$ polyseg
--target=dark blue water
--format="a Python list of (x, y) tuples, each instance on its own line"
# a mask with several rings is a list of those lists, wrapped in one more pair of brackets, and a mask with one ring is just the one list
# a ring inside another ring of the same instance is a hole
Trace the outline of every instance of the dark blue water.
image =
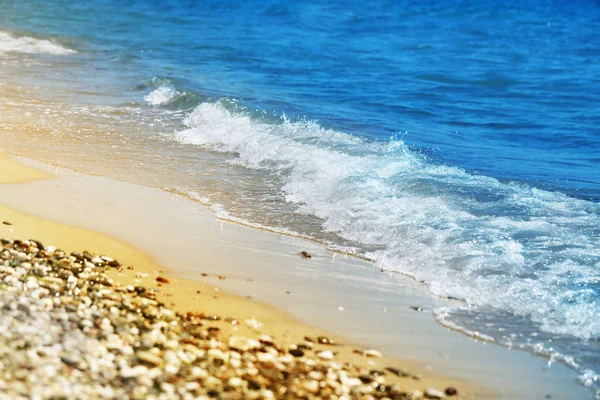
[[(592, 385), (600, 366), (600, 150), (600, 5), (595, 1), (372, 1), (284, 2), (105, 0), (82, 2), (27, 0), (0, 2), (0, 25), (15, 37), (26, 35), (49, 40), (78, 52), (68, 59), (85, 63), (94, 76), (81, 78), (81, 82), (110, 94), (113, 103), (136, 104), (147, 110), (175, 110), (185, 113), (180, 126), (164, 134), (190, 148), (230, 155), (230, 164), (264, 176), (264, 184), (229, 196), (254, 199), (253, 209), (244, 209), (238, 202), (219, 199), (221, 215), (323, 239), (333, 247), (351, 244), (358, 252), (376, 261), (380, 267), (405, 273), (425, 282), (433, 293), (464, 299), (468, 307), (439, 315), (447, 323), (484, 334), (497, 341), (561, 358), (585, 373), (583, 381)], [(210, 202), (216, 195), (189, 184), (182, 190)]]
[(135, 57), (146, 66), (148, 76), (166, 76), (183, 80), (185, 85), (207, 94), (234, 97), (255, 108), (316, 119), (324, 126), (383, 141), (400, 133), (403, 141), (444, 162), (493, 177), (529, 182), (533, 185), (596, 201), (600, 200), (600, 126), (600, 29), (600, 7), (596, 1), (524, 1), (513, 4), (495, 1), (459, 1), (289, 2), (273, 1), (255, 2), (101, 1), (90, 4), (55, 1), (3, 1), (1, 21), (11, 27), (70, 37), (88, 51), (99, 51), (114, 59)]

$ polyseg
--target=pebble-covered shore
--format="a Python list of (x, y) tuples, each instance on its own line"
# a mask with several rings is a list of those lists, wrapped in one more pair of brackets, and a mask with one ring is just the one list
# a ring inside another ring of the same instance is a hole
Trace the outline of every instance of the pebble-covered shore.
[[(302, 343), (282, 345), (264, 332), (261, 322), (253, 318), (238, 321), (234, 316), (207, 314), (200, 312), (180, 314), (157, 299), (157, 288), (119, 285), (106, 274), (106, 269), (122, 267), (116, 259), (87, 252), (69, 254), (34, 240), (2, 239), (0, 255), (0, 387), (0, 399), (208, 399), (260, 399), (281, 398), (382, 399), (459, 398), (456, 388), (426, 388), (409, 391), (403, 389), (402, 381), (419, 379), (409, 373), (392, 367), (374, 369), (368, 365), (370, 357), (381, 357), (377, 350), (360, 350), (365, 362), (360, 365), (337, 360), (336, 344), (326, 337), (305, 337)], [(254, 337), (237, 334), (236, 325), (256, 333)], [(161, 284), (169, 284), (169, 279), (161, 277)]]

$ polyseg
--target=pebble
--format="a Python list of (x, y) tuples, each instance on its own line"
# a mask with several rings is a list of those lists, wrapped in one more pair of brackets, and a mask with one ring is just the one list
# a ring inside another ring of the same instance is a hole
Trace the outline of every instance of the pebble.
[(303, 251), (299, 253), (301, 257), (307, 259), (311, 259), (312, 257), (312, 255), (306, 251)]
[(293, 350), (289, 350), (289, 353), (295, 357), (300, 357), (304, 356), (304, 352), (302, 350), (296, 349), (291, 349)]
[(160, 365), (163, 361), (161, 358), (154, 354), (148, 351), (138, 351), (136, 354), (137, 359), (146, 363), (156, 366)]
[(424, 395), (426, 398), (431, 399), (442, 399), (445, 397), (444, 393), (438, 390), (432, 388), (428, 388), (425, 392)]
[(334, 359), (334, 355), (331, 351), (327, 350), (328, 351), (323, 351), (319, 352), (316, 354), (318, 358), (325, 360), (332, 360)]
[(302, 383), (302, 387), (310, 393), (314, 395), (318, 393), (319, 391), (319, 382), (311, 379), (312, 380), (307, 380)]
[(317, 342), (321, 344), (331, 345), (335, 345), (334, 341), (331, 339), (325, 336), (320, 336), (317, 338)]
[(249, 339), (244, 337), (238, 336), (233, 336), (229, 339), (228, 344), (231, 349), (239, 350), (240, 351), (245, 352), (250, 350), (259, 349), (261, 346), (260, 342), (253, 339)]
[(411, 375), (402, 370), (392, 367), (386, 367), (385, 370), (386, 370), (397, 376), (402, 377), (408, 377)]
[(454, 396), (458, 394), (458, 391), (453, 387), (449, 387), (445, 389), (444, 393), (448, 396)]
[(380, 358), (382, 357), (382, 353), (376, 350), (372, 349), (368, 349), (364, 351), (363, 350), (363, 355), (367, 357), (376, 358)]
[[(329, 350), (311, 353), (312, 345), (336, 345), (329, 337), (319, 336), (316, 340), (307, 336), (302, 344), (281, 346), (273, 337), (263, 334), (256, 338), (235, 335), (220, 339), (226, 334), (216, 325), (221, 317), (200, 311), (183, 315), (175, 312), (157, 299), (155, 290), (135, 285), (122, 286), (108, 278), (103, 268), (117, 265), (118, 261), (106, 255), (98, 256), (88, 251), (68, 254), (52, 246), (44, 246), (35, 240), (21, 241), (2, 238), (0, 252), (0, 303), (2, 310), (0, 321), (0, 398), (22, 398), (25, 392), (32, 398), (103, 398), (190, 399), (194, 398), (253, 399), (290, 398), (397, 399), (403, 391), (395, 385), (386, 384), (383, 372), (334, 361), (335, 355)], [(252, 331), (262, 330), (263, 324), (254, 317), (243, 322)], [(443, 393), (431, 388), (425, 392), (428, 398), (443, 398)], [(223, 316), (223, 323), (229, 326), (238, 324), (238, 319)], [(382, 353), (367, 349), (362, 355), (380, 357)], [(456, 389), (448, 387), (444, 390), (448, 396), (456, 395)], [(401, 376), (401, 371), (390, 368), (386, 371)], [(158, 276), (157, 281), (168, 284), (168, 279)], [(423, 397), (421, 392), (411, 395), (414, 399)]]
[(261, 329), (263, 325), (260, 321), (256, 320), (253, 316), (253, 318), (246, 319), (244, 322), (247, 327), (251, 329), (257, 330)]

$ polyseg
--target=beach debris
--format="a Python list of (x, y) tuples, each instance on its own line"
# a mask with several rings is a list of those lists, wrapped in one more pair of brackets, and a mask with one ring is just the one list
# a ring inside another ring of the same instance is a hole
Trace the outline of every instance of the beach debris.
[(409, 377), (412, 376), (408, 373), (404, 371), (394, 367), (386, 367), (385, 370), (399, 377)]
[[(317, 338), (317, 342), (320, 344), (331, 345), (335, 345), (334, 341), (331, 339), (325, 336), (320, 336)], [(306, 341), (306, 336), (305, 339)]]
[(314, 346), (313, 347), (313, 343), (309, 342), (305, 342), (296, 345), (297, 348), (303, 350), (312, 350)]
[(425, 398), (430, 399), (442, 399), (446, 396), (441, 391), (431, 388), (429, 388), (425, 390), (424, 394)]
[(422, 307), (418, 306), (410, 306), (411, 309), (415, 311), (420, 312), (424, 310)]
[(288, 351), (290, 352), (289, 353), (295, 357), (300, 357), (304, 356), (304, 351), (299, 349), (292, 349)]
[(380, 358), (382, 357), (382, 353), (374, 349), (360, 350), (357, 349), (353, 351), (353, 353), (364, 356), (364, 357), (375, 358)]
[(273, 347), (274, 345), (274, 341), (272, 337), (268, 335), (264, 334), (259, 337), (259, 342), (262, 344)]
[(458, 391), (453, 387), (447, 387), (444, 392), (446, 396), (454, 396), (458, 394)]
[(12, 223), (8, 221), (3, 221), (2, 223), (5, 225), (12, 225)]
[(122, 265), (118, 261), (110, 257), (103, 255), (104, 256), (100, 256), (101, 260), (105, 262), (108, 266), (115, 268), (119, 267)]
[(334, 353), (329, 350), (325, 350), (327, 351), (322, 351), (317, 353), (316, 356), (321, 359), (326, 360), (333, 360), (334, 358)]
[[(31, 240), (0, 239), (0, 304), (3, 308), (0, 323), (0, 386), (3, 398), (23, 398), (23, 393), (32, 398), (67, 398), (67, 391), (77, 389), (77, 398), (209, 398), (250, 399), (285, 398), (294, 399), (317, 398), (422, 398), (423, 393), (403, 390), (398, 383), (387, 384), (384, 371), (365, 368), (356, 363), (342, 363), (335, 360), (336, 354), (330, 350), (309, 352), (314, 344), (334, 344), (329, 338), (320, 335), (316, 340), (306, 336), (303, 344), (282, 346), (270, 335), (258, 333), (257, 338), (227, 333), (225, 325), (218, 325), (221, 317), (201, 311), (177, 313), (159, 299), (157, 289), (131, 284), (125, 286), (113, 281), (103, 270), (115, 259), (87, 252), (67, 254), (62, 250)], [(445, 394), (431, 387), (425, 392), (427, 398), (442, 398)], [(262, 323), (251, 317), (244, 322), (251, 329), (262, 329)], [(223, 323), (238, 325), (237, 319), (227, 316)], [(456, 394), (456, 389), (448, 387), (444, 392), (449, 396)], [(389, 367), (384, 370), (399, 376), (399, 371)]]
[(138, 351), (136, 354), (136, 358), (141, 361), (145, 363), (149, 364), (153, 366), (157, 366), (161, 364), (163, 360), (160, 357), (153, 353), (149, 351)]
[(252, 318), (246, 319), (244, 322), (246, 326), (247, 327), (254, 330), (259, 330), (264, 325), (253, 317)]
[(156, 279), (156, 281), (161, 283), (166, 284), (170, 283), (170, 281), (166, 278), (161, 276), (157, 276)]
[(301, 257), (307, 259), (311, 259), (312, 257), (312, 255), (306, 251), (303, 251), (299, 253)]

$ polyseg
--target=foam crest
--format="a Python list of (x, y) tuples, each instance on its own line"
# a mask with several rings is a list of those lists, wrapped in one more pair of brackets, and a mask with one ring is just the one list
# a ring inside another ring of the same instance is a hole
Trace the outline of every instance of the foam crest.
[(169, 102), (180, 94), (172, 85), (168, 84), (161, 84), (161, 85), (145, 96), (144, 99), (148, 104), (153, 105), (160, 105), (165, 104)]
[(16, 37), (6, 32), (0, 31), (0, 53), (13, 53), (36, 54), (47, 54), (62, 55), (75, 54), (76, 51), (65, 47), (52, 41), (43, 39), (37, 39), (25, 36)]
[(299, 205), (297, 212), (322, 218), (322, 229), (361, 245), (363, 255), (376, 261), (380, 267), (404, 273), (426, 283), (433, 293), (463, 299), (473, 305), (489, 307), (527, 317), (543, 331), (572, 335), (585, 339), (600, 338), (600, 329), (598, 296), (600, 276), (600, 207), (596, 204), (515, 183), (503, 183), (491, 177), (472, 175), (459, 168), (436, 164), (411, 151), (398, 139), (385, 143), (368, 141), (338, 131), (326, 129), (311, 121), (292, 122), (284, 118), (279, 124), (258, 121), (243, 113), (230, 111), (224, 102), (200, 104), (184, 121), (189, 128), (175, 135), (183, 143), (200, 145), (211, 150), (236, 154), (230, 162), (285, 177), (282, 188), (286, 201)]

